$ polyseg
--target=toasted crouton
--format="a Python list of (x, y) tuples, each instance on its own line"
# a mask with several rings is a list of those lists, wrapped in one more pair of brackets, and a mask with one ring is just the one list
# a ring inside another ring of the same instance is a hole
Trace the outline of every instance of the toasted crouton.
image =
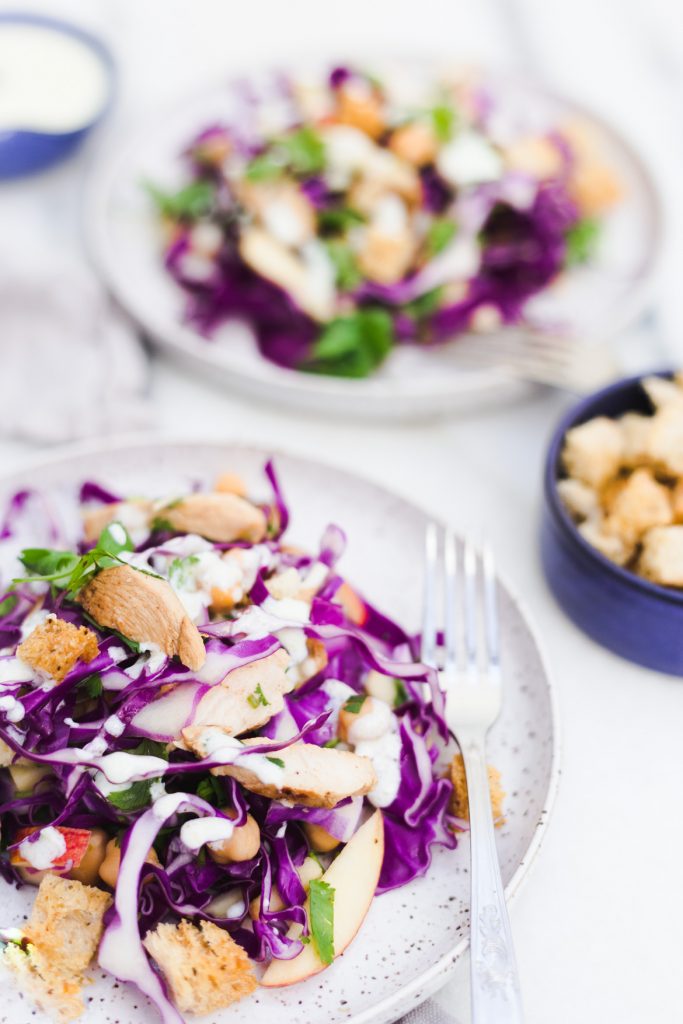
[(415, 243), (411, 232), (406, 227), (405, 231), (390, 234), (371, 224), (364, 232), (363, 244), (358, 255), (358, 266), (368, 278), (381, 284), (390, 285), (402, 279), (409, 269), (415, 254)]
[(670, 489), (656, 481), (650, 470), (643, 467), (634, 471), (616, 495), (612, 503), (605, 524), (606, 531), (622, 537), (628, 542), (636, 542), (644, 532), (653, 527), (671, 524), (673, 517)]
[(634, 552), (633, 544), (627, 541), (621, 536), (605, 529), (605, 522), (601, 519), (591, 519), (579, 524), (577, 528), (579, 532), (589, 544), (610, 560), (619, 565), (625, 565), (630, 559)]
[(668, 475), (675, 477), (683, 476), (683, 408), (676, 403), (671, 403), (657, 411), (651, 419), (651, 427), (647, 442), (647, 452), (649, 459), (657, 469)]
[(619, 418), (618, 422), (621, 428), (623, 441), (622, 466), (630, 469), (648, 464), (648, 441), (653, 417), (628, 412)]
[(206, 658), (206, 651), (199, 632), (173, 589), (167, 581), (139, 571), (126, 564), (102, 570), (80, 592), (79, 599), (83, 607), (100, 626), (116, 630), (134, 641), (157, 644), (169, 657), (178, 656), (184, 665), (193, 670), (200, 669)]
[(606, 417), (597, 417), (571, 429), (567, 432), (562, 456), (564, 465), (569, 476), (579, 479), (591, 486), (599, 488), (618, 472), (623, 452), (623, 440), (621, 430), (616, 422)]
[(676, 382), (669, 379), (653, 375), (642, 380), (641, 385), (655, 409), (661, 409), (671, 405), (683, 406), (683, 388)]
[(202, 921), (199, 928), (183, 919), (178, 925), (160, 924), (144, 938), (144, 946), (156, 962), (166, 978), (179, 1011), (207, 1014), (226, 1007), (253, 992), (257, 986), (253, 968), (246, 953), (226, 931), (207, 921)]
[[(451, 799), (451, 811), (455, 816), (465, 820), (469, 820), (469, 803), (465, 770), (463, 756), (459, 754), (454, 756), (449, 768), (449, 776), (453, 786), (453, 793)], [(492, 764), (487, 766), (491, 802), (494, 821), (497, 828), (505, 823), (502, 806), (505, 794), (501, 786), (501, 774)]]
[(683, 587), (683, 525), (674, 525), (653, 528), (645, 534), (639, 562), (639, 571), (646, 577), (655, 582), (666, 586)]
[(81, 993), (81, 980), (74, 976), (65, 975), (36, 947), (32, 945), (23, 948), (11, 942), (5, 949), (2, 958), (2, 962), (14, 976), (21, 991), (41, 1010), (63, 1024), (77, 1018), (84, 1012), (85, 1006)]
[(76, 1019), (84, 1010), (81, 988), (85, 981), (83, 975), (95, 954), (103, 931), (103, 918), (112, 901), (108, 894), (79, 882), (50, 874), (42, 880), (25, 933), (26, 943), (21, 946), (9, 944), (4, 952), (3, 961), (16, 977), (23, 991), (42, 1009), (64, 1022)]
[(77, 974), (85, 971), (96, 952), (103, 930), (103, 918), (112, 901), (110, 895), (96, 888), (49, 873), (41, 882), (26, 930), (30, 939), (52, 963)]
[(385, 127), (385, 120), (381, 97), (374, 91), (359, 84), (352, 83), (338, 90), (337, 95), (337, 103), (336, 120), (340, 123), (356, 128), (375, 139), (381, 135)]
[(589, 518), (597, 513), (599, 508), (598, 497), (596, 491), (588, 485), (579, 480), (571, 478), (566, 478), (558, 481), (557, 490), (560, 497), (571, 516), (579, 521)]
[(671, 497), (674, 520), (677, 523), (683, 523), (683, 479), (679, 479), (673, 488)]
[(97, 637), (92, 631), (83, 626), (78, 626), (56, 617), (50, 617), (36, 626), (29, 636), (17, 649), (17, 656), (33, 668), (48, 675), (56, 681), (61, 682), (79, 660), (88, 663), (98, 655)]

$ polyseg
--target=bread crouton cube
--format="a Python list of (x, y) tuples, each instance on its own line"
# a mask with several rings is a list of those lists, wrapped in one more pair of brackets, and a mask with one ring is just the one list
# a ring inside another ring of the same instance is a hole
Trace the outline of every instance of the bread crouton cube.
[(103, 931), (103, 918), (112, 901), (111, 896), (99, 889), (53, 874), (49, 874), (41, 881), (26, 930), (31, 941), (56, 966), (62, 966), (73, 973), (79, 974), (86, 970), (97, 950)]
[(17, 656), (36, 670), (44, 673), (60, 683), (79, 660), (89, 663), (98, 655), (97, 637), (92, 631), (83, 626), (79, 627), (62, 619), (51, 616), (35, 628), (24, 642), (17, 649)]
[(558, 481), (557, 487), (558, 493), (567, 510), (573, 518), (579, 521), (585, 520), (598, 513), (599, 509), (598, 495), (593, 488), (581, 481), (573, 478), (566, 478)]
[(411, 265), (415, 252), (415, 246), (411, 233), (407, 230), (400, 233), (389, 234), (371, 225), (366, 231), (363, 245), (358, 255), (358, 264), (360, 269), (368, 278), (381, 284), (390, 285), (402, 279)]
[(652, 581), (666, 586), (683, 587), (683, 525), (678, 525), (654, 527), (646, 533), (643, 539), (639, 565), (640, 572)]
[(642, 380), (641, 384), (652, 404), (657, 411), (670, 405), (677, 405), (683, 408), (683, 388), (675, 381), (660, 376), (650, 376)]
[(180, 1011), (206, 1014), (228, 1006), (253, 992), (257, 986), (253, 968), (246, 953), (226, 931), (207, 921), (202, 921), (199, 928), (186, 919), (175, 925), (162, 923), (146, 935), (143, 944), (163, 973), (171, 989), (175, 1003)]
[(626, 468), (632, 469), (647, 464), (649, 460), (648, 451), (649, 435), (652, 423), (652, 417), (630, 412), (620, 417), (618, 421), (622, 432), (623, 448), (621, 463)]
[(634, 549), (633, 543), (613, 532), (609, 532), (605, 527), (605, 521), (601, 519), (592, 519), (581, 523), (577, 526), (578, 531), (589, 544), (610, 560), (619, 565), (625, 565), (633, 555)]
[(674, 522), (679, 523), (683, 523), (683, 479), (679, 479), (675, 484), (671, 493), (672, 506)]
[(644, 532), (653, 527), (671, 524), (673, 517), (671, 494), (668, 488), (656, 481), (650, 470), (642, 468), (634, 471), (614, 498), (605, 523), (605, 530), (622, 537), (628, 542), (636, 542)]
[(650, 462), (663, 473), (674, 477), (683, 476), (683, 407), (672, 403), (657, 411), (651, 419), (651, 425), (647, 445), (647, 452)]
[[(465, 820), (469, 820), (469, 803), (463, 755), (457, 754), (453, 758), (449, 767), (449, 776), (453, 786), (453, 791), (451, 799), (451, 811), (455, 816)], [(505, 822), (502, 805), (506, 793), (502, 790), (500, 773), (492, 764), (487, 766), (490, 794), (493, 816), (496, 827), (502, 826)]]
[(14, 976), (20, 990), (42, 1011), (63, 1024), (81, 1016), (86, 1008), (81, 993), (81, 980), (75, 975), (61, 973), (39, 949), (32, 944), (24, 948), (14, 943), (10, 943), (6, 947), (2, 956), (2, 962)]
[(621, 429), (615, 421), (605, 417), (597, 417), (567, 431), (562, 457), (565, 468), (569, 476), (577, 478), (595, 488), (599, 488), (611, 477), (615, 476), (619, 470), (623, 449), (623, 441)]

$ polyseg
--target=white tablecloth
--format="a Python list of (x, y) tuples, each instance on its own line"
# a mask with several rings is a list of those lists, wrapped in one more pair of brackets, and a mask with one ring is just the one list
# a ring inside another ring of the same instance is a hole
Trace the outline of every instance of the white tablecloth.
[[(460, 531), (475, 525), (493, 540), (503, 572), (524, 597), (542, 631), (558, 687), (563, 724), (564, 761), (558, 804), (538, 861), (511, 909), (529, 1024), (668, 1024), (681, 1019), (680, 982), (683, 941), (683, 887), (680, 883), (683, 684), (624, 663), (591, 643), (563, 617), (545, 588), (536, 555), (542, 458), (553, 425), (569, 398), (540, 392), (525, 403), (445, 422), (388, 428), (295, 417), (236, 398), (155, 358), (151, 378), (151, 398), (157, 430), (287, 448), (367, 475), (443, 515)], [(680, 271), (683, 264), (683, 134), (679, 113), (683, 96), (683, 25), (677, 0), (487, 0), (440, 0), (348, 0), (344, 5), (316, 0), (255, 0), (247, 4), (218, 0), (54, 0), (44, 9), (78, 18), (106, 35), (119, 54), (121, 76), (119, 103), (105, 132), (118, 132), (199, 79), (258, 61), (287, 60), (300, 53), (447, 52), (539, 69), (555, 85), (608, 115), (650, 155), (667, 203), (670, 232), (658, 294), (655, 345), (659, 352), (680, 350)], [(34, 180), (0, 186), (0, 221), (5, 239), (20, 247), (29, 239), (77, 251), (80, 187), (101, 135), (74, 161)], [(465, 963), (443, 997), (462, 1024), (468, 1020)], [(17, 442), (0, 441), (0, 469), (19, 464), (26, 448)]]

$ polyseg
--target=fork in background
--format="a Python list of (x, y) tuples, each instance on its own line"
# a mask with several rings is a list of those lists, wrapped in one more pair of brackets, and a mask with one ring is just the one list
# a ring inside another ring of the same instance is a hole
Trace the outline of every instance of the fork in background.
[[(432, 523), (427, 528), (425, 546), (425, 576), (421, 660), (438, 670), (440, 684), (446, 695), (446, 720), (458, 743), (464, 760), (469, 800), (471, 859), (471, 906), (470, 933), (472, 1024), (521, 1024), (523, 1019), (519, 982), (496, 847), (485, 752), (485, 736), (500, 712), (502, 697), (497, 591), (493, 553), (487, 545), (479, 557), (470, 541), (465, 540), (462, 559), (458, 558), (455, 538), (449, 530), (444, 534), (442, 571), (439, 575), (439, 528)], [(438, 576), (443, 575), (444, 607), (442, 665), (439, 661), (437, 624)], [(463, 635), (462, 654), (459, 658), (458, 632)]]
[(495, 370), (514, 377), (586, 395), (622, 375), (619, 364), (607, 343), (599, 342), (589, 344), (568, 336), (510, 330), (493, 334), (469, 334), (459, 339), (452, 346), (452, 363), (472, 369)]

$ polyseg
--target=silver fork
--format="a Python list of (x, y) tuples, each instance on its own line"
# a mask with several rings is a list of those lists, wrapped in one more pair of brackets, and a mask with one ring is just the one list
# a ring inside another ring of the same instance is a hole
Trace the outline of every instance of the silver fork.
[(476, 369), (493, 369), (512, 376), (581, 394), (588, 393), (621, 375), (620, 367), (608, 344), (603, 342), (589, 343), (578, 341), (575, 337), (510, 330), (494, 334), (465, 335), (452, 346), (453, 363)]
[[(442, 653), (438, 642), (437, 623), (439, 542), (438, 529), (433, 523), (427, 527), (425, 549), (425, 585), (421, 650), (421, 661), (437, 669), (446, 698), (446, 720), (457, 741), (463, 757), (469, 797), (471, 858), (471, 916), (470, 931), (472, 1024), (521, 1024), (523, 1019), (519, 982), (495, 841), (485, 750), (485, 736), (500, 712), (502, 697), (497, 591), (493, 553), (488, 545), (479, 556), (469, 541), (464, 544), (463, 558), (459, 560), (454, 535), (447, 530), (443, 542), (444, 640)], [(459, 631), (463, 637), (462, 654), (459, 658)]]

